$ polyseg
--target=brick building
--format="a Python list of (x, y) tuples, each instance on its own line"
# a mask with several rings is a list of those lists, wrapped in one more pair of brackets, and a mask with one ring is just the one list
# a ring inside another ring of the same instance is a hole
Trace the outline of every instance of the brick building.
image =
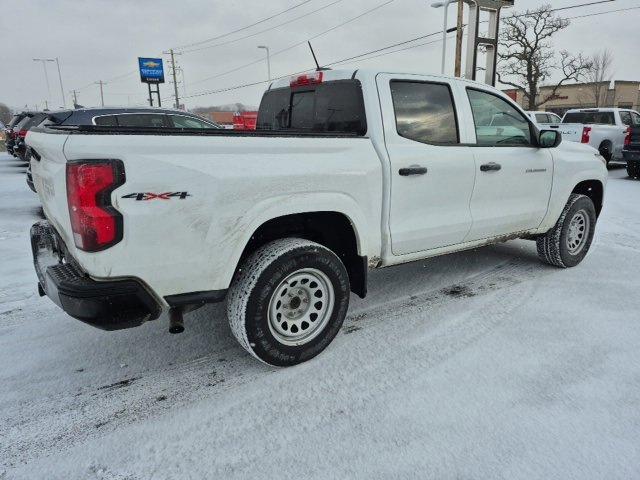
[[(594, 84), (580, 83), (564, 85), (559, 88), (555, 97), (540, 106), (537, 110), (550, 111), (562, 116), (567, 110), (577, 108), (594, 108), (596, 104), (596, 90)], [(640, 109), (640, 81), (617, 81), (603, 83), (600, 89), (600, 107), (607, 107), (630, 108), (636, 110)], [(523, 92), (515, 89), (502, 90), (526, 109)], [(545, 99), (550, 94), (552, 87), (542, 87), (540, 96)]]

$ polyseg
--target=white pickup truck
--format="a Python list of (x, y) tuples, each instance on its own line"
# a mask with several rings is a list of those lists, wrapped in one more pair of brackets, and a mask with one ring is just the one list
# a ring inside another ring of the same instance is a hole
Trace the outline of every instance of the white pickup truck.
[[(104, 329), (118, 329), (141, 324), (168, 312), (170, 331), (182, 331), (182, 313), (208, 302), (227, 301), (227, 312), (233, 333), (245, 349), (267, 364), (288, 366), (310, 359), (325, 348), (339, 331), (348, 308), (350, 292), (365, 297), (368, 270), (519, 238), (535, 239), (541, 260), (561, 268), (578, 265), (588, 252), (603, 202), (607, 173), (603, 158), (591, 147), (562, 141), (558, 131), (539, 131), (525, 113), (504, 94), (484, 84), (444, 77), (357, 70), (315, 72), (273, 82), (261, 100), (257, 132), (175, 129), (157, 130), (101, 126), (43, 126), (29, 132), (33, 177), (47, 219), (32, 226), (32, 246), (40, 290), (70, 315)], [(502, 116), (501, 126), (490, 125), (497, 115)]]
[(587, 144), (597, 149), (607, 162), (623, 160), (623, 148), (630, 135), (631, 127), (640, 125), (640, 114), (632, 110), (616, 108), (593, 108), (567, 110), (560, 125), (549, 125), (550, 129), (559, 129), (564, 140)]

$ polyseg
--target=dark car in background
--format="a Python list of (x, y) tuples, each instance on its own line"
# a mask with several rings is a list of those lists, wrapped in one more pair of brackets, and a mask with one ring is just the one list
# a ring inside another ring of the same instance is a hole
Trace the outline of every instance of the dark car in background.
[(24, 111), (15, 114), (8, 124), (4, 127), (5, 139), (5, 147), (8, 153), (15, 156), (13, 149), (15, 142), (16, 133), (14, 129), (20, 121), (21, 121), (27, 116), (29, 112)]
[(73, 110), (63, 110), (50, 113), (49, 118), (50, 123), (67, 126), (80, 125), (115, 126), (126, 127), (172, 128), (207, 129), (212, 128), (217, 129), (222, 127), (215, 123), (193, 114), (179, 110), (146, 107), (148, 108), (85, 108)]
[(21, 160), (26, 162), (26, 146), (25, 139), (27, 134), (30, 129), (42, 123), (48, 116), (48, 112), (28, 112), (26, 116), (16, 124), (17, 125), (13, 128), (14, 134), (14, 143), (12, 147), (13, 154)]
[(626, 167), (629, 177), (637, 179), (640, 179), (640, 126), (630, 126), (624, 143), (623, 156), (626, 163)]
[[(62, 110), (45, 113), (26, 126), (27, 130), (32, 127), (40, 124), (64, 126), (80, 126), (87, 125), (127, 127), (205, 129), (221, 129), (220, 125), (193, 114), (179, 110), (145, 107), (147, 108), (108, 108), (98, 107), (96, 108), (85, 108), (70, 110)], [(26, 173), (27, 184), (32, 191), (36, 192), (31, 172), (30, 160), (34, 154), (30, 149), (20, 149), (21, 157), (29, 163)], [(24, 144), (24, 136), (21, 143)]]

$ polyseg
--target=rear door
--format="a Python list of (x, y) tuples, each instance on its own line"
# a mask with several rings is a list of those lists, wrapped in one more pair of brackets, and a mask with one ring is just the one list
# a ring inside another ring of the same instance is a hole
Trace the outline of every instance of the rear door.
[(382, 107), (385, 141), (391, 167), (390, 175), (391, 189), (389, 221), (393, 255), (408, 254), (461, 243), (468, 233), (471, 226), (471, 214), (469, 206), (474, 184), (475, 170), (473, 157), (470, 148), (460, 143), (464, 133), (456, 110), (455, 89), (449, 82), (439, 77), (381, 74), (376, 78)]
[(551, 190), (553, 171), (552, 156), (549, 149), (538, 148), (534, 139), (536, 131), (528, 118), (508, 100), (494, 92), (477, 87), (466, 87), (467, 101), (460, 106), (470, 110), (465, 117), (475, 133), (472, 150), (475, 163), (476, 180), (471, 203), (472, 228), (466, 240), (471, 241), (491, 238), (537, 228), (546, 214)]

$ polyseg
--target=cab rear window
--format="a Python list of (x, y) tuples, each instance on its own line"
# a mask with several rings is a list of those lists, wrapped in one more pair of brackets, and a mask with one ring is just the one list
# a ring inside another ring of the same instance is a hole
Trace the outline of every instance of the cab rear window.
[(597, 124), (615, 125), (615, 118), (613, 112), (572, 112), (566, 114), (561, 123)]
[(298, 131), (317, 133), (350, 133), (362, 136), (366, 134), (366, 119), (361, 84), (356, 80), (340, 80), (307, 87), (283, 88), (271, 90), (265, 93), (260, 105), (257, 122), (257, 130), (275, 130)]

